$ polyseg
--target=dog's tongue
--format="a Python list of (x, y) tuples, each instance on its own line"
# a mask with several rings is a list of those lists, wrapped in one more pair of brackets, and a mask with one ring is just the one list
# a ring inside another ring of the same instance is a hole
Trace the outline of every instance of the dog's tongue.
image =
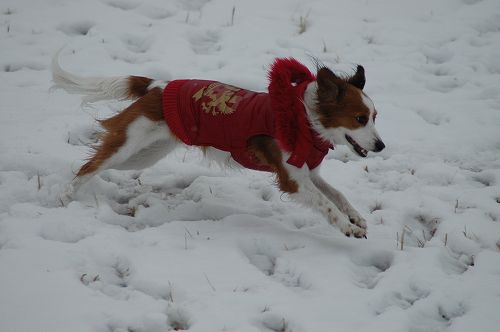
[(362, 157), (366, 157), (368, 152), (368, 151), (360, 146), (353, 138), (348, 135), (345, 135), (345, 136), (348, 141), (353, 147), (354, 149), (357, 153), (359, 155)]

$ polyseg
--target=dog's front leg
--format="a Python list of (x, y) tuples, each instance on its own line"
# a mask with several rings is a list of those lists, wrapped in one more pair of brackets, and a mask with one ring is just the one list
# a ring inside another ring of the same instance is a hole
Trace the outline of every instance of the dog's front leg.
[(337, 206), (327, 195), (314, 184), (309, 170), (304, 167), (300, 169), (290, 165), (287, 165), (287, 170), (290, 177), (290, 181), (296, 182), (297, 191), (289, 194), (291, 198), (300, 203), (321, 212), (328, 220), (332, 225), (336, 225), (347, 237), (353, 235), (358, 238), (366, 237), (366, 222), (364, 228), (350, 222), (346, 214), (341, 212)]
[(249, 153), (257, 159), (261, 165), (267, 166), (275, 172), (278, 185), (281, 191), (288, 193), (292, 199), (323, 214), (332, 225), (336, 225), (346, 236), (366, 237), (366, 230), (350, 222), (346, 214), (342, 213), (339, 209), (311, 180), (311, 172), (307, 166), (299, 168), (287, 163), (288, 154), (283, 154), (278, 144), (271, 136), (260, 135), (250, 138), (248, 148)]
[(316, 170), (311, 172), (311, 180), (316, 187), (337, 206), (339, 210), (343, 213), (348, 216), (349, 220), (356, 225), (366, 230), (367, 226), (366, 221), (348, 201), (343, 194), (334, 188), (323, 179)]

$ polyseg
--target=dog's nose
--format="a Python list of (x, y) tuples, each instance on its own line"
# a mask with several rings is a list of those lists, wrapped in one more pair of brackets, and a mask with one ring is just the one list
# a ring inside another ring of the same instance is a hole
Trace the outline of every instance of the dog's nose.
[(381, 140), (377, 140), (375, 143), (375, 147), (374, 152), (378, 152), (382, 151), (385, 147), (385, 145)]

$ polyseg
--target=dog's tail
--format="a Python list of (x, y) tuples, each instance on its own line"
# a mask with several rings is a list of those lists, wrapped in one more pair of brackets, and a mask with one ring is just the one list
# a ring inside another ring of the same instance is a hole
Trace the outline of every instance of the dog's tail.
[(84, 95), (83, 100), (84, 103), (89, 103), (104, 100), (116, 99), (117, 100), (135, 99), (144, 95), (155, 86), (159, 86), (157, 81), (149, 78), (138, 76), (133, 76), (111, 77), (107, 78), (99, 77), (84, 77), (73, 74), (62, 69), (59, 63), (59, 55), (60, 49), (53, 58), (52, 63), (53, 89), (61, 88), (70, 93)]

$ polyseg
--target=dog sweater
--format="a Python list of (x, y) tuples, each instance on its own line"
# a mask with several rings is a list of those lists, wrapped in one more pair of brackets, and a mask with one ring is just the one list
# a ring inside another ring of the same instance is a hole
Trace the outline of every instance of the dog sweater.
[[(210, 146), (230, 153), (233, 159), (244, 167), (256, 170), (271, 171), (269, 167), (260, 164), (255, 157), (247, 150), (248, 140), (255, 135), (266, 135), (275, 138), (282, 149), (291, 153), (288, 163), (300, 168), (306, 163), (310, 169), (316, 168), (324, 158), (331, 144), (321, 139), (308, 122), (302, 100), (305, 89), (311, 80), (300, 78), (298, 82), (291, 82), (283, 88), (274, 86), (271, 78), (270, 92), (277, 90), (283, 95), (250, 91), (214, 81), (200, 80), (175, 80), (168, 83), (163, 92), (163, 109), (166, 122), (173, 134), (187, 145)], [(284, 80), (290, 80), (294, 77), (285, 77)], [(289, 89), (288, 93), (283, 91)]]

